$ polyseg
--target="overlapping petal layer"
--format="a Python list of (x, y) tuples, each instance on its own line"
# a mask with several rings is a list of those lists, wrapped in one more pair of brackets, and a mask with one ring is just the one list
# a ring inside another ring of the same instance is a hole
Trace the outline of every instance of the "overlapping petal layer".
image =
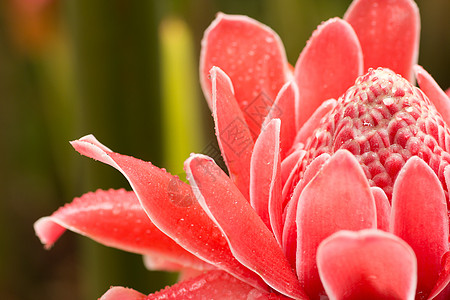
[(160, 230), (150, 221), (139, 202), (134, 192), (128, 192), (124, 190), (111, 190), (105, 191), (99, 190), (94, 193), (88, 193), (79, 198), (75, 198), (73, 202), (62, 207), (50, 216), (39, 219), (35, 224), (36, 233), (46, 247), (51, 247), (63, 232), (68, 229), (91, 238), (105, 245), (136, 253), (152, 256), (185, 266), (197, 269), (211, 269), (212, 266), (186, 251)]
[(300, 282), (310, 297), (314, 297), (322, 292), (322, 286), (316, 266), (316, 252), (319, 245), (325, 238), (340, 230), (357, 230), (369, 228), (376, 228), (376, 210), (374, 200), (366, 178), (358, 162), (352, 154), (345, 150), (339, 150), (334, 154), (304, 189), (298, 201), (297, 218), (297, 272)]
[(192, 155), (185, 163), (185, 169), (194, 192), (202, 207), (219, 227), (225, 236), (235, 257), (244, 265), (258, 274), (274, 289), (288, 296), (302, 299), (306, 298), (292, 269), (272, 233), (224, 172), (209, 157), (202, 155)]
[[(36, 232), (44, 243), (50, 245), (68, 228), (89, 236), (107, 245), (144, 254), (147, 267), (170, 270), (187, 270), (183, 273), (190, 279), (148, 296), (129, 289), (114, 287), (101, 300), (190, 298), (197, 299), (268, 299), (328, 297), (338, 299), (414, 298), (417, 283), (417, 296), (444, 299), (450, 294), (449, 228), (446, 201), (450, 177), (450, 132), (426, 96), (435, 104), (446, 123), (450, 124), (449, 99), (428, 73), (417, 65), (414, 70), (423, 93), (394, 73), (399, 73), (412, 82), (412, 67), (417, 59), (419, 31), (418, 7), (410, 0), (355, 0), (342, 20), (336, 17), (319, 26), (300, 55), (294, 70), (290, 70), (280, 39), (271, 29), (248, 17), (220, 14), (204, 34), (200, 64), (201, 84), (214, 118), (218, 142), (229, 172), (229, 177), (206, 156), (194, 155), (184, 163), (191, 186), (149, 163), (113, 152), (90, 135), (71, 143), (78, 152), (115, 167), (129, 180), (134, 192), (113, 191), (90, 193), (36, 223)], [(384, 69), (372, 70), (347, 90), (368, 67), (390, 67), (394, 72)], [(199, 275), (200, 270), (216, 269)]]
[(283, 232), (282, 241), (283, 250), (291, 265), (295, 267), (296, 262), (297, 248), (297, 226), (296, 222), (297, 214), (297, 210), (299, 198), (302, 192), (305, 187), (319, 171), (325, 163), (330, 157), (330, 154), (324, 153), (316, 158), (308, 167), (303, 177), (296, 186), (294, 190), (293, 194), (289, 203), (285, 210), (286, 211), (285, 215)]
[(229, 272), (243, 281), (263, 290), (268, 289), (258, 276), (243, 266), (235, 259), (228, 246), (224, 236), (199, 205), (195, 198), (189, 185), (181, 181), (177, 178), (147, 162), (113, 152), (96, 140), (94, 136), (90, 135), (72, 142), (73, 147), (82, 154), (110, 165), (116, 168), (126, 177), (136, 194), (142, 206), (152, 222), (163, 232), (188, 251), (209, 263)]
[(278, 242), (281, 244), (282, 219), (281, 221), (282, 209), (281, 186), (280, 133), (280, 127), (281, 123), (279, 119), (273, 119), (267, 125), (261, 133), (256, 142), (252, 157), (250, 173), (250, 202), (252, 206), (261, 218), (268, 228), (272, 230)]
[(249, 199), (249, 173), (251, 157), (254, 145), (251, 133), (234, 95), (233, 86), (228, 76), (219, 67), (213, 67), (210, 72), (212, 91), (213, 114), (217, 139), (225, 162), (228, 168), (230, 176), (235, 183), (246, 198)]
[(281, 89), (271, 109), (267, 115), (263, 124), (263, 128), (271, 120), (278, 117), (281, 121), (281, 139), (280, 137), (281, 145), (280, 144), (281, 151), (281, 159), (284, 159), (292, 146), (297, 132), (297, 118), (298, 120), (297, 112), (299, 109), (299, 93), (298, 88), (295, 82), (292, 81), (285, 84)]
[(449, 249), (449, 225), (445, 195), (440, 182), (432, 169), (422, 160), (417, 157), (412, 157), (406, 163), (400, 172), (394, 186), (392, 202), (392, 211), (390, 224), (392, 232), (407, 242), (412, 248), (416, 254), (418, 265), (418, 284), (417, 291), (424, 295), (428, 295), (436, 284), (441, 268), (441, 258)]
[(176, 284), (161, 291), (150, 295), (145, 300), (187, 299), (240, 299), (244, 300), (249, 299), (282, 299), (285, 297), (279, 297), (276, 295), (258, 290), (247, 284), (231, 276), (227, 273), (222, 271), (211, 271), (192, 279)]

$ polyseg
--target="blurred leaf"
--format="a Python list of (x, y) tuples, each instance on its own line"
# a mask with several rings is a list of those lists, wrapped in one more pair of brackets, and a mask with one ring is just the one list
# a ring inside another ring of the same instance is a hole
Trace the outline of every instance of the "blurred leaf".
[(159, 35), (161, 54), (161, 64), (163, 127), (165, 167), (174, 174), (183, 174), (183, 163), (192, 151), (200, 151), (203, 144), (200, 108), (198, 98), (197, 83), (198, 73), (195, 59), (194, 58), (191, 34), (185, 23), (180, 19), (174, 17), (170, 17), (163, 20), (160, 26)]

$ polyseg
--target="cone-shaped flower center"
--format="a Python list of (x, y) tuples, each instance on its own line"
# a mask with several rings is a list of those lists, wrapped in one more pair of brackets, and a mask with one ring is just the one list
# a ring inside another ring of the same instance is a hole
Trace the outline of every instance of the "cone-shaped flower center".
[(390, 200), (392, 193), (392, 187), (400, 169), (411, 156), (417, 156), (423, 159), (435, 172), (443, 185), (445, 191), (447, 191), (443, 174), (444, 169), (450, 162), (450, 131), (440, 115), (425, 95), (406, 80), (387, 69), (376, 69), (359, 78), (353, 86), (339, 99), (335, 108), (321, 120), (319, 127), (307, 141), (305, 146), (306, 154), (299, 172), (299, 178), (312, 160), (323, 153), (333, 153), (340, 149), (346, 149), (355, 155), (362, 167), (371, 185), (383, 188)]

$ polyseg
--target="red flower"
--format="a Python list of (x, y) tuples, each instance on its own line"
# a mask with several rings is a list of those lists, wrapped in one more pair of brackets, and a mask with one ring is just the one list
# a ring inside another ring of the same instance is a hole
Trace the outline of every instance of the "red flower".
[[(335, 299), (428, 299), (448, 297), (450, 277), (448, 201), (448, 183), (450, 179), (450, 100), (427, 72), (414, 64), (417, 59), (419, 27), (418, 9), (411, 0), (355, 0), (343, 19), (335, 18), (320, 25), (301, 54), (293, 70), (287, 62), (280, 39), (272, 30), (247, 17), (220, 14), (204, 34), (201, 58), (201, 82), (216, 124), (216, 135), (230, 175), (225, 174), (208, 156), (195, 154), (185, 161), (185, 168), (190, 185), (147, 162), (113, 152), (89, 135), (71, 143), (79, 153), (115, 167), (128, 179), (134, 191), (112, 190), (89, 193), (36, 222), (35, 229), (42, 242), (49, 248), (67, 228), (84, 234), (106, 245), (145, 255), (147, 265), (151, 268), (195, 273), (199, 275), (147, 297), (130, 289), (118, 287), (110, 289), (101, 299), (165, 299), (169, 298), (248, 299), (274, 299), (278, 298), (317, 299), (324, 297)], [(422, 90), (412, 86), (414, 72)]]

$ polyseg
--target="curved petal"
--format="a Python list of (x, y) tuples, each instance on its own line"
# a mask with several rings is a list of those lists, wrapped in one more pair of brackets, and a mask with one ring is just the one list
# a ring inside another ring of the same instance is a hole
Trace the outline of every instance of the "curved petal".
[(297, 279), (276, 240), (261, 219), (224, 172), (209, 158), (203, 155), (192, 155), (185, 163), (185, 169), (196, 196), (203, 208), (219, 227), (226, 237), (234, 255), (241, 263), (261, 276), (266, 283), (279, 292), (289, 296), (301, 298), (305, 297), (300, 287)]
[(206, 214), (195, 199), (190, 186), (177, 178), (147, 162), (142, 161), (129, 156), (122, 155), (111, 151), (96, 140), (94, 136), (90, 135), (70, 143), (79, 153), (110, 165), (120, 171), (127, 179), (138, 197), (141, 204), (151, 221), (163, 232), (184, 248), (205, 261), (226, 271), (249, 284), (262, 289), (267, 287), (258, 276), (243, 266), (235, 259), (228, 246), (225, 238), (217, 227)]
[(233, 87), (229, 78), (220, 68), (213, 67), (210, 72), (212, 83), (213, 112), (216, 134), (218, 141), (224, 160), (227, 165), (230, 176), (245, 197), (249, 200), (249, 174), (251, 157), (254, 144), (250, 131), (239, 108), (233, 93)]
[(205, 95), (212, 109), (211, 89), (208, 79), (210, 69), (214, 66), (219, 67), (229, 75), (233, 84), (237, 101), (245, 116), (246, 120), (256, 137), (260, 130), (263, 121), (281, 88), (288, 80), (291, 74), (283, 45), (278, 35), (268, 27), (246, 16), (234, 15), (226, 15), (220, 12), (205, 32), (202, 42), (202, 48), (200, 58), (200, 81)]
[(147, 296), (132, 289), (127, 288), (123, 287), (115, 286), (116, 287), (112, 287), (98, 300), (146, 300)]
[(283, 211), (285, 210), (287, 205), (291, 200), (292, 196), (292, 192), (291, 188), (295, 182), (299, 181), (298, 175), (299, 177), (299, 170), (302, 164), (302, 160), (307, 153), (303, 150), (298, 160), (293, 167), (288, 177), (283, 186), (282, 195), (283, 202), (282, 205)]
[(331, 156), (327, 153), (323, 153), (313, 160), (305, 171), (303, 178), (299, 181), (295, 188), (291, 199), (287, 207), (286, 212), (286, 216), (284, 224), (282, 240), (282, 244), (284, 252), (289, 261), (293, 267), (295, 267), (297, 243), (297, 229), (296, 218), (298, 203), (299, 198), (304, 188), (312, 179), (319, 171), (325, 163)]
[(335, 99), (329, 99), (320, 104), (320, 105), (308, 119), (303, 125), (298, 132), (295, 138), (294, 144), (301, 143), (305, 144), (308, 138), (312, 136), (313, 133), (319, 126), (321, 119), (327, 114), (336, 106), (337, 102)]
[(420, 28), (420, 18), (419, 11), (416, 4), (411, 0), (354, 0), (346, 13), (344, 19), (350, 23), (354, 29), (360, 42), (364, 56), (364, 72), (371, 68), (386, 67), (401, 75), (413, 83), (412, 67), (418, 60)]
[(449, 228), (445, 195), (440, 182), (434, 172), (424, 161), (417, 157), (413, 157), (408, 160), (400, 171), (393, 187), (392, 205), (391, 222), (390, 220), (391, 232), (395, 234), (407, 242), (412, 248), (416, 254), (418, 265), (418, 283), (417, 292), (425, 296), (429, 294), (437, 281), (441, 265), (441, 258), (449, 249), (448, 242), (449, 232)]
[(377, 211), (377, 229), (385, 231), (389, 231), (389, 225), (391, 210), (391, 206), (387, 197), (385, 193), (381, 188), (377, 187), (371, 187), (371, 190), (374, 197), (376, 209)]
[(305, 151), (301, 149), (297, 149), (287, 156), (281, 163), (281, 178), (283, 188), (288, 179), (292, 171), (297, 163), (306, 153)]
[(280, 129), (281, 123), (279, 119), (273, 119), (266, 126), (257, 139), (253, 152), (250, 169), (250, 203), (256, 212), (261, 218), (268, 228), (272, 230), (278, 242), (281, 244), (281, 208), (282, 202), (281, 196), (280, 159)]
[(36, 233), (42, 242), (49, 249), (53, 244), (66, 229), (79, 233), (108, 246), (131, 252), (168, 259), (181, 265), (199, 269), (211, 269), (209, 265), (185, 250), (162, 232), (151, 222), (139, 202), (134, 192), (128, 192), (122, 189), (105, 191), (101, 190), (88, 193), (79, 198), (75, 198), (73, 202), (62, 207), (50, 216), (39, 219), (34, 225)]
[(448, 299), (450, 296), (450, 260), (450, 252), (446, 252), (443, 257), (441, 265), (442, 265), (438, 280), (429, 296), (428, 295), (428, 299)]
[(323, 291), (316, 265), (316, 252), (319, 245), (325, 238), (340, 230), (358, 230), (368, 228), (376, 228), (376, 210), (374, 200), (367, 180), (361, 167), (355, 157), (346, 150), (338, 150), (328, 161), (304, 189), (299, 198), (297, 214), (297, 257), (296, 262), (298, 275), (300, 282), (305, 289), (308, 295), (318, 295)]
[(147, 300), (185, 299), (240, 299), (244, 300), (249, 299), (270, 299), (271, 294), (269, 293), (262, 292), (243, 282), (238, 280), (227, 273), (222, 271), (210, 271), (194, 278), (176, 284), (172, 286), (148, 296)]
[(381, 231), (368, 229), (357, 232), (347, 231), (340, 231), (329, 237), (320, 244), (317, 253), (317, 264), (319, 273), (328, 296), (332, 299), (414, 299), (417, 279), (417, 262), (413, 251), (409, 245), (402, 240), (391, 234)]
[(357, 77), (363, 73), (363, 60), (361, 48), (357, 37), (351, 26), (345, 21), (338, 18), (333, 18), (320, 25), (314, 33), (301, 53), (295, 67), (295, 79), (298, 85), (300, 92), (299, 121), (298, 125), (302, 126), (319, 106), (327, 99), (340, 97), (349, 87), (353, 85)]
[(297, 85), (294, 81), (290, 81), (283, 86), (269, 112), (263, 124), (263, 129), (272, 119), (279, 118), (281, 121), (280, 146), (281, 150), (281, 159), (284, 159), (291, 148), (297, 132), (296, 121), (296, 112), (298, 111), (299, 101), (299, 93)]
[(447, 124), (450, 124), (450, 98), (446, 94), (439, 86), (433, 78), (422, 66), (416, 65), (414, 68), (415, 75), (421, 90), (426, 94), (430, 101), (434, 104), (436, 108), (442, 116), (444, 120)]

